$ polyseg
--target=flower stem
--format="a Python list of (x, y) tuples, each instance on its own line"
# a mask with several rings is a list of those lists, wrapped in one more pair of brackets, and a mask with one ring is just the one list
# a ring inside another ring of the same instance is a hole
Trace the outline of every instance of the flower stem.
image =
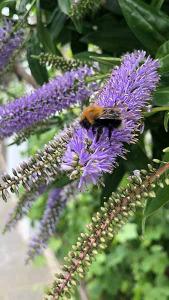
[(56, 275), (53, 285), (44, 299), (47, 300), (57, 300), (62, 299), (66, 294), (70, 295), (71, 290), (75, 287), (79, 276), (81, 279), (85, 275), (86, 269), (91, 263), (97, 254), (98, 250), (106, 248), (109, 238), (113, 238), (116, 234), (121, 226), (126, 223), (131, 215), (136, 212), (136, 207), (143, 206), (144, 202), (141, 200), (150, 196), (151, 193), (154, 186), (152, 183), (159, 180), (159, 177), (169, 169), (169, 162), (157, 169), (155, 169), (150, 165), (148, 165), (150, 171), (149, 175), (145, 170), (141, 170), (143, 175), (130, 177), (131, 184), (124, 190), (112, 194), (112, 195), (104, 204), (92, 219), (92, 222), (87, 226), (88, 232), (84, 233), (78, 238), (78, 242), (74, 245), (66, 258), (66, 264), (63, 269), (64, 273)]
[(107, 73), (106, 74), (102, 74), (94, 76), (88, 77), (87, 77), (85, 81), (88, 83), (89, 82), (96, 81), (96, 80), (108, 78), (107, 77), (111, 74)]
[(28, 15), (31, 10), (36, 2), (36, 0), (33, 0), (32, 3), (31, 3), (29, 8), (23, 16), (22, 20), (23, 22)]
[(19, 21), (19, 23), (18, 21), (15, 27), (14, 30), (18, 30), (16, 29), (21, 28), (22, 25), (24, 25), (25, 20), (29, 14), (35, 4), (37, 0), (33, 0), (31, 4), (30, 5), (30, 6), (23, 16), (21, 18)]
[(144, 115), (146, 117), (148, 117), (152, 115), (161, 111), (165, 111), (169, 110), (169, 106), (160, 106), (162, 107), (158, 107), (152, 108), (151, 112), (145, 112)]

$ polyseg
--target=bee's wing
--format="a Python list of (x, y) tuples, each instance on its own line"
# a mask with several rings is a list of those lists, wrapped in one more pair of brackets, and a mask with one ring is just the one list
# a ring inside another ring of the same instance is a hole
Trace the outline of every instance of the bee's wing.
[(121, 118), (120, 114), (118, 110), (113, 108), (105, 108), (103, 112), (99, 117), (99, 119), (115, 119), (120, 120)]

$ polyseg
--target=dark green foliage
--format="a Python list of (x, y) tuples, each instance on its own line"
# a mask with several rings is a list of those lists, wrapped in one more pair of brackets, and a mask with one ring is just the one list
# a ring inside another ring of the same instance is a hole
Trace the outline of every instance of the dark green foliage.
[(144, 46), (152, 52), (156, 52), (157, 48), (169, 38), (169, 17), (164, 13), (158, 10), (152, 6), (145, 3), (145, 1), (139, 0), (133, 1), (135, 0), (119, 0), (120, 5), (123, 13), (129, 26), (136, 36), (142, 43)]
[(32, 58), (32, 55), (38, 55), (41, 51), (40, 45), (38, 40), (35, 34), (33, 34), (28, 44), (27, 55), (27, 57), (29, 65), (31, 72), (38, 84), (42, 85), (43, 83), (48, 81), (48, 75), (46, 69), (46, 67), (40, 65), (40, 64), (36, 59)]

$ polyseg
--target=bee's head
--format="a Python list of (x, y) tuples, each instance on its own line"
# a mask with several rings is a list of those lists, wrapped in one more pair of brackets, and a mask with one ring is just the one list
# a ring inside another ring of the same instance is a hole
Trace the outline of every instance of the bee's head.
[(80, 120), (80, 125), (87, 130), (90, 130), (88, 129), (92, 126), (91, 125), (87, 118), (86, 117)]

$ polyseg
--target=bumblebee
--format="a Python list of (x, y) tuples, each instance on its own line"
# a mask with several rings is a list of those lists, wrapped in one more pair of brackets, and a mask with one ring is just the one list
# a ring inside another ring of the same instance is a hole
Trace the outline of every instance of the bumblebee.
[(85, 108), (83, 112), (82, 113), (80, 121), (80, 125), (88, 131), (91, 127), (93, 133), (96, 134), (96, 142), (98, 142), (102, 133), (104, 128), (108, 128), (108, 137), (110, 141), (113, 129), (120, 127), (120, 126), (122, 122), (121, 116), (118, 108), (114, 107), (113, 108), (107, 107), (106, 108), (95, 104), (94, 104)]

